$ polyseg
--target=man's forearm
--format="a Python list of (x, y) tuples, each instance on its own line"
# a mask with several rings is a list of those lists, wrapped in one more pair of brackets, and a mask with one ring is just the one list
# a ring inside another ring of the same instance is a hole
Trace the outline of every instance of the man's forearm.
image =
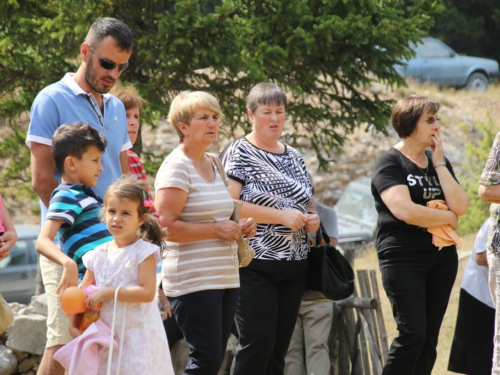
[(58, 185), (58, 181), (54, 178), (54, 180), (50, 182), (47, 181), (46, 183), (42, 184), (38, 184), (38, 186), (37, 187), (35, 182), (33, 188), (45, 206), (46, 207), (48, 207), (52, 194), (54, 190)]
[(58, 185), (58, 182), (55, 177), (55, 171), (56, 169), (54, 160), (51, 154), (51, 146), (34, 142), (32, 142), (31, 149), (31, 161), (32, 183), (32, 187), (47, 208), (48, 207), (52, 193)]

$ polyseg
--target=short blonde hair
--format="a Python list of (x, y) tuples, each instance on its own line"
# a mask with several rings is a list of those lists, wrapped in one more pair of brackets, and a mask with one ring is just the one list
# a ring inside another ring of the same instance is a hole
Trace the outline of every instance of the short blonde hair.
[(168, 120), (179, 136), (179, 143), (183, 143), (183, 135), (178, 126), (180, 122), (189, 125), (195, 112), (200, 108), (209, 110), (217, 114), (220, 120), (224, 118), (219, 104), (216, 98), (212, 95), (206, 92), (200, 91), (184, 91), (177, 95), (172, 102), (168, 116)]

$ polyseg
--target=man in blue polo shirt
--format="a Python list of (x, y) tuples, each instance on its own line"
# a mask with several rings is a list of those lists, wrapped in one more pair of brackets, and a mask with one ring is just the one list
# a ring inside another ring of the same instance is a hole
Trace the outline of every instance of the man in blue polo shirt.
[[(38, 94), (31, 108), (31, 120), (26, 141), (31, 150), (32, 187), (40, 198), (43, 222), (53, 190), (59, 185), (59, 179), (51, 153), (52, 136), (57, 128), (63, 124), (81, 121), (87, 123), (104, 135), (109, 141), (102, 158), (103, 171), (94, 190), (102, 198), (107, 187), (123, 173), (129, 173), (128, 160), (126, 150), (132, 147), (127, 132), (126, 114), (123, 104), (108, 93), (121, 74), (127, 67), (132, 52), (133, 38), (130, 29), (121, 21), (111, 18), (100, 18), (93, 23), (80, 49), (81, 65), (75, 74), (69, 73), (60, 81), (48, 86)], [(38, 371), (38, 375), (64, 375), (64, 370), (60, 364), (53, 359), (53, 354), (63, 345), (72, 340), (68, 332), (59, 328), (70, 323), (64, 315), (57, 314), (59, 302), (56, 290), (62, 275), (62, 267), (41, 256), (40, 263), (42, 277), (47, 294), (49, 312), (46, 348)]]

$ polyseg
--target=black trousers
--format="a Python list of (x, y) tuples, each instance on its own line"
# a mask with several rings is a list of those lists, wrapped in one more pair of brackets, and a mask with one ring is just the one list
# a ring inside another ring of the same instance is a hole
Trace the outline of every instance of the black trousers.
[(494, 344), (495, 320), (495, 310), (472, 296), (463, 289), (460, 289), (460, 295), (458, 313), (454, 336), (449, 359), (448, 371), (464, 374), (473, 375), (490, 375), (492, 371), (492, 364)]
[(387, 253), (379, 257), (379, 261), (383, 285), (392, 306), (393, 314), (396, 321), (399, 334), (392, 343), (382, 375), (430, 375), (436, 359), (436, 350), (440, 328), (447, 306), (458, 268), (458, 259), (455, 246), (450, 246), (439, 251), (435, 248), (414, 250), (408, 249)]
[(185, 341), (189, 348), (189, 358), (187, 366), (183, 374), (190, 375), (216, 375), (222, 364), (235, 313), (239, 289), (208, 290), (190, 293), (179, 297), (168, 297), (172, 307), (178, 325), (184, 336)]
[(240, 291), (235, 320), (239, 336), (239, 342), (231, 370), (231, 375), (282, 375), (284, 371), (284, 361), (295, 325), (301, 301), (304, 284), (305, 272), (276, 272), (260, 271), (244, 268), (240, 268)]

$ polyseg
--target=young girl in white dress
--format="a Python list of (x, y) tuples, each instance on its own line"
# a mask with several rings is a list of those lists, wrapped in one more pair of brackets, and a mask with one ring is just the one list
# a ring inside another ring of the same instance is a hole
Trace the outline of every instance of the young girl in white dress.
[[(83, 261), (87, 269), (81, 286), (96, 284), (98, 291), (90, 295), (86, 301), (87, 308), (100, 311), (100, 319), (110, 327), (112, 323), (115, 291), (119, 286), (115, 323), (115, 333), (120, 334), (123, 308), (126, 304), (124, 340), (120, 364), (120, 375), (153, 374), (157, 375), (174, 374), (167, 341), (159, 310), (155, 301), (156, 279), (156, 265), (161, 259), (161, 254), (164, 250), (163, 233), (156, 220), (147, 213), (153, 202), (149, 199), (143, 183), (132, 177), (127, 177), (118, 180), (109, 187), (105, 194), (103, 212), (107, 228), (115, 239), (85, 254)], [(99, 353), (99, 367), (98, 374), (106, 374), (108, 357), (108, 349), (101, 349)], [(116, 374), (118, 354), (114, 352), (111, 373)], [(73, 332), (79, 324), (78, 319), (73, 319), (71, 328)]]

